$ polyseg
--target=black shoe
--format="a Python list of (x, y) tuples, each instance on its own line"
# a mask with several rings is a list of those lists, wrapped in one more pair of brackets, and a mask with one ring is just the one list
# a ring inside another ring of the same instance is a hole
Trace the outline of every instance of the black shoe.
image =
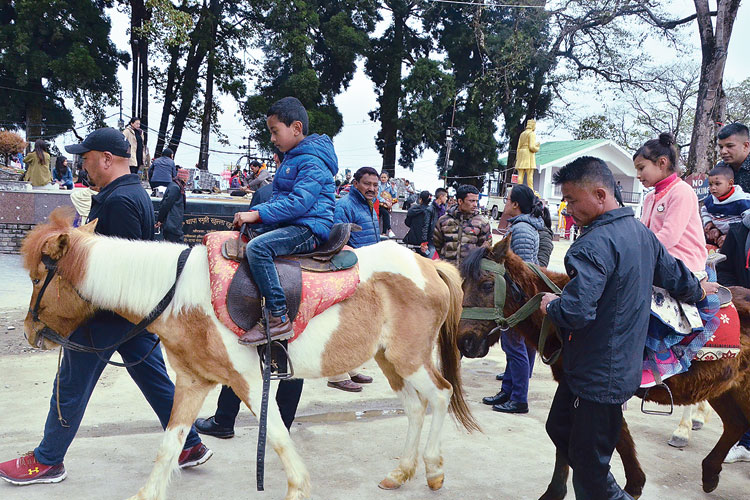
[(493, 405), (502, 404), (510, 400), (510, 395), (506, 393), (501, 390), (496, 395), (483, 398), (482, 402), (487, 405)]
[(198, 418), (194, 424), (198, 433), (224, 439), (232, 438), (234, 435), (234, 431), (232, 427), (222, 426), (216, 423), (214, 415), (208, 419)]
[(509, 400), (501, 404), (497, 404), (492, 407), (493, 410), (498, 412), (518, 414), (523, 414), (528, 413), (529, 409), (527, 403), (522, 403), (510, 400)]
[(504, 373), (500, 373), (496, 375), (496, 380), (501, 381), (502, 381), (504, 377)]

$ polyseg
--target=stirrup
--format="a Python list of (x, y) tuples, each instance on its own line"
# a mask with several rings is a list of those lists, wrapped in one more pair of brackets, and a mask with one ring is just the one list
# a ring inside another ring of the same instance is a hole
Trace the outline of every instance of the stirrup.
[[(271, 380), (286, 380), (294, 378), (294, 369), (286, 347), (287, 340), (272, 340), (270, 349), (271, 351)], [(257, 346), (261, 371), (263, 370), (268, 349), (267, 343)]]
[[(651, 387), (645, 389), (641, 402), (641, 409), (642, 413), (649, 415), (653, 415), (668, 416), (672, 415), (674, 408), (673, 396), (671, 390), (665, 383), (661, 382)], [(645, 407), (646, 399), (649, 391), (654, 388), (664, 388), (667, 392), (669, 396), (670, 403), (670, 407), (669, 411), (653, 410), (646, 410)]]

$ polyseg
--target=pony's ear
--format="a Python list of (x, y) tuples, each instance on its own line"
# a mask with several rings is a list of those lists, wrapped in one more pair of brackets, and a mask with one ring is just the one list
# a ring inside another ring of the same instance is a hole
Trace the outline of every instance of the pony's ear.
[(80, 230), (94, 234), (96, 226), (98, 222), (98, 219), (93, 219), (95, 220), (91, 221), (84, 225), (79, 227)]
[(58, 260), (64, 256), (69, 247), (69, 235), (66, 233), (61, 233), (47, 239), (44, 243), (42, 249), (42, 254), (47, 255), (54, 260)]
[(503, 263), (507, 256), (510, 251), (510, 244), (512, 236), (512, 233), (508, 233), (502, 240), (497, 243), (491, 248), (490, 252), (492, 259), (499, 263)]

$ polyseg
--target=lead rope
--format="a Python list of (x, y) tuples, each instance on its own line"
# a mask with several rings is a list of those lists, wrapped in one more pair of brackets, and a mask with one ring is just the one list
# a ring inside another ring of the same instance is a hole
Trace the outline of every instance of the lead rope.
[(57, 371), (56, 380), (56, 407), (58, 415), (58, 420), (61, 426), (66, 428), (70, 427), (67, 422), (63, 417), (61, 413), (60, 402), (60, 377), (61, 363), (63, 347), (60, 345), (59, 351)]

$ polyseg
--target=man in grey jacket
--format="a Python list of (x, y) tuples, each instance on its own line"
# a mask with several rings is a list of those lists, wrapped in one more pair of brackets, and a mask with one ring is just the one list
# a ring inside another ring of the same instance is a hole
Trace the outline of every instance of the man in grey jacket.
[(566, 457), (573, 470), (573, 484), (577, 498), (594, 499), (631, 499), (619, 486), (610, 472), (609, 463), (622, 428), (622, 404), (634, 395), (641, 382), (642, 360), (649, 320), (652, 284), (665, 288), (680, 301), (695, 303), (718, 288), (715, 283), (700, 283), (682, 262), (671, 257), (652, 232), (636, 219), (631, 208), (620, 208), (615, 196), (615, 180), (603, 160), (592, 157), (582, 157), (565, 166), (553, 176), (553, 182), (560, 187), (569, 213), (583, 232), (566, 253), (565, 267), (570, 280), (559, 297), (546, 293), (539, 308), (563, 331), (563, 373), (551, 407), (546, 426), (548, 434), (561, 454)]

